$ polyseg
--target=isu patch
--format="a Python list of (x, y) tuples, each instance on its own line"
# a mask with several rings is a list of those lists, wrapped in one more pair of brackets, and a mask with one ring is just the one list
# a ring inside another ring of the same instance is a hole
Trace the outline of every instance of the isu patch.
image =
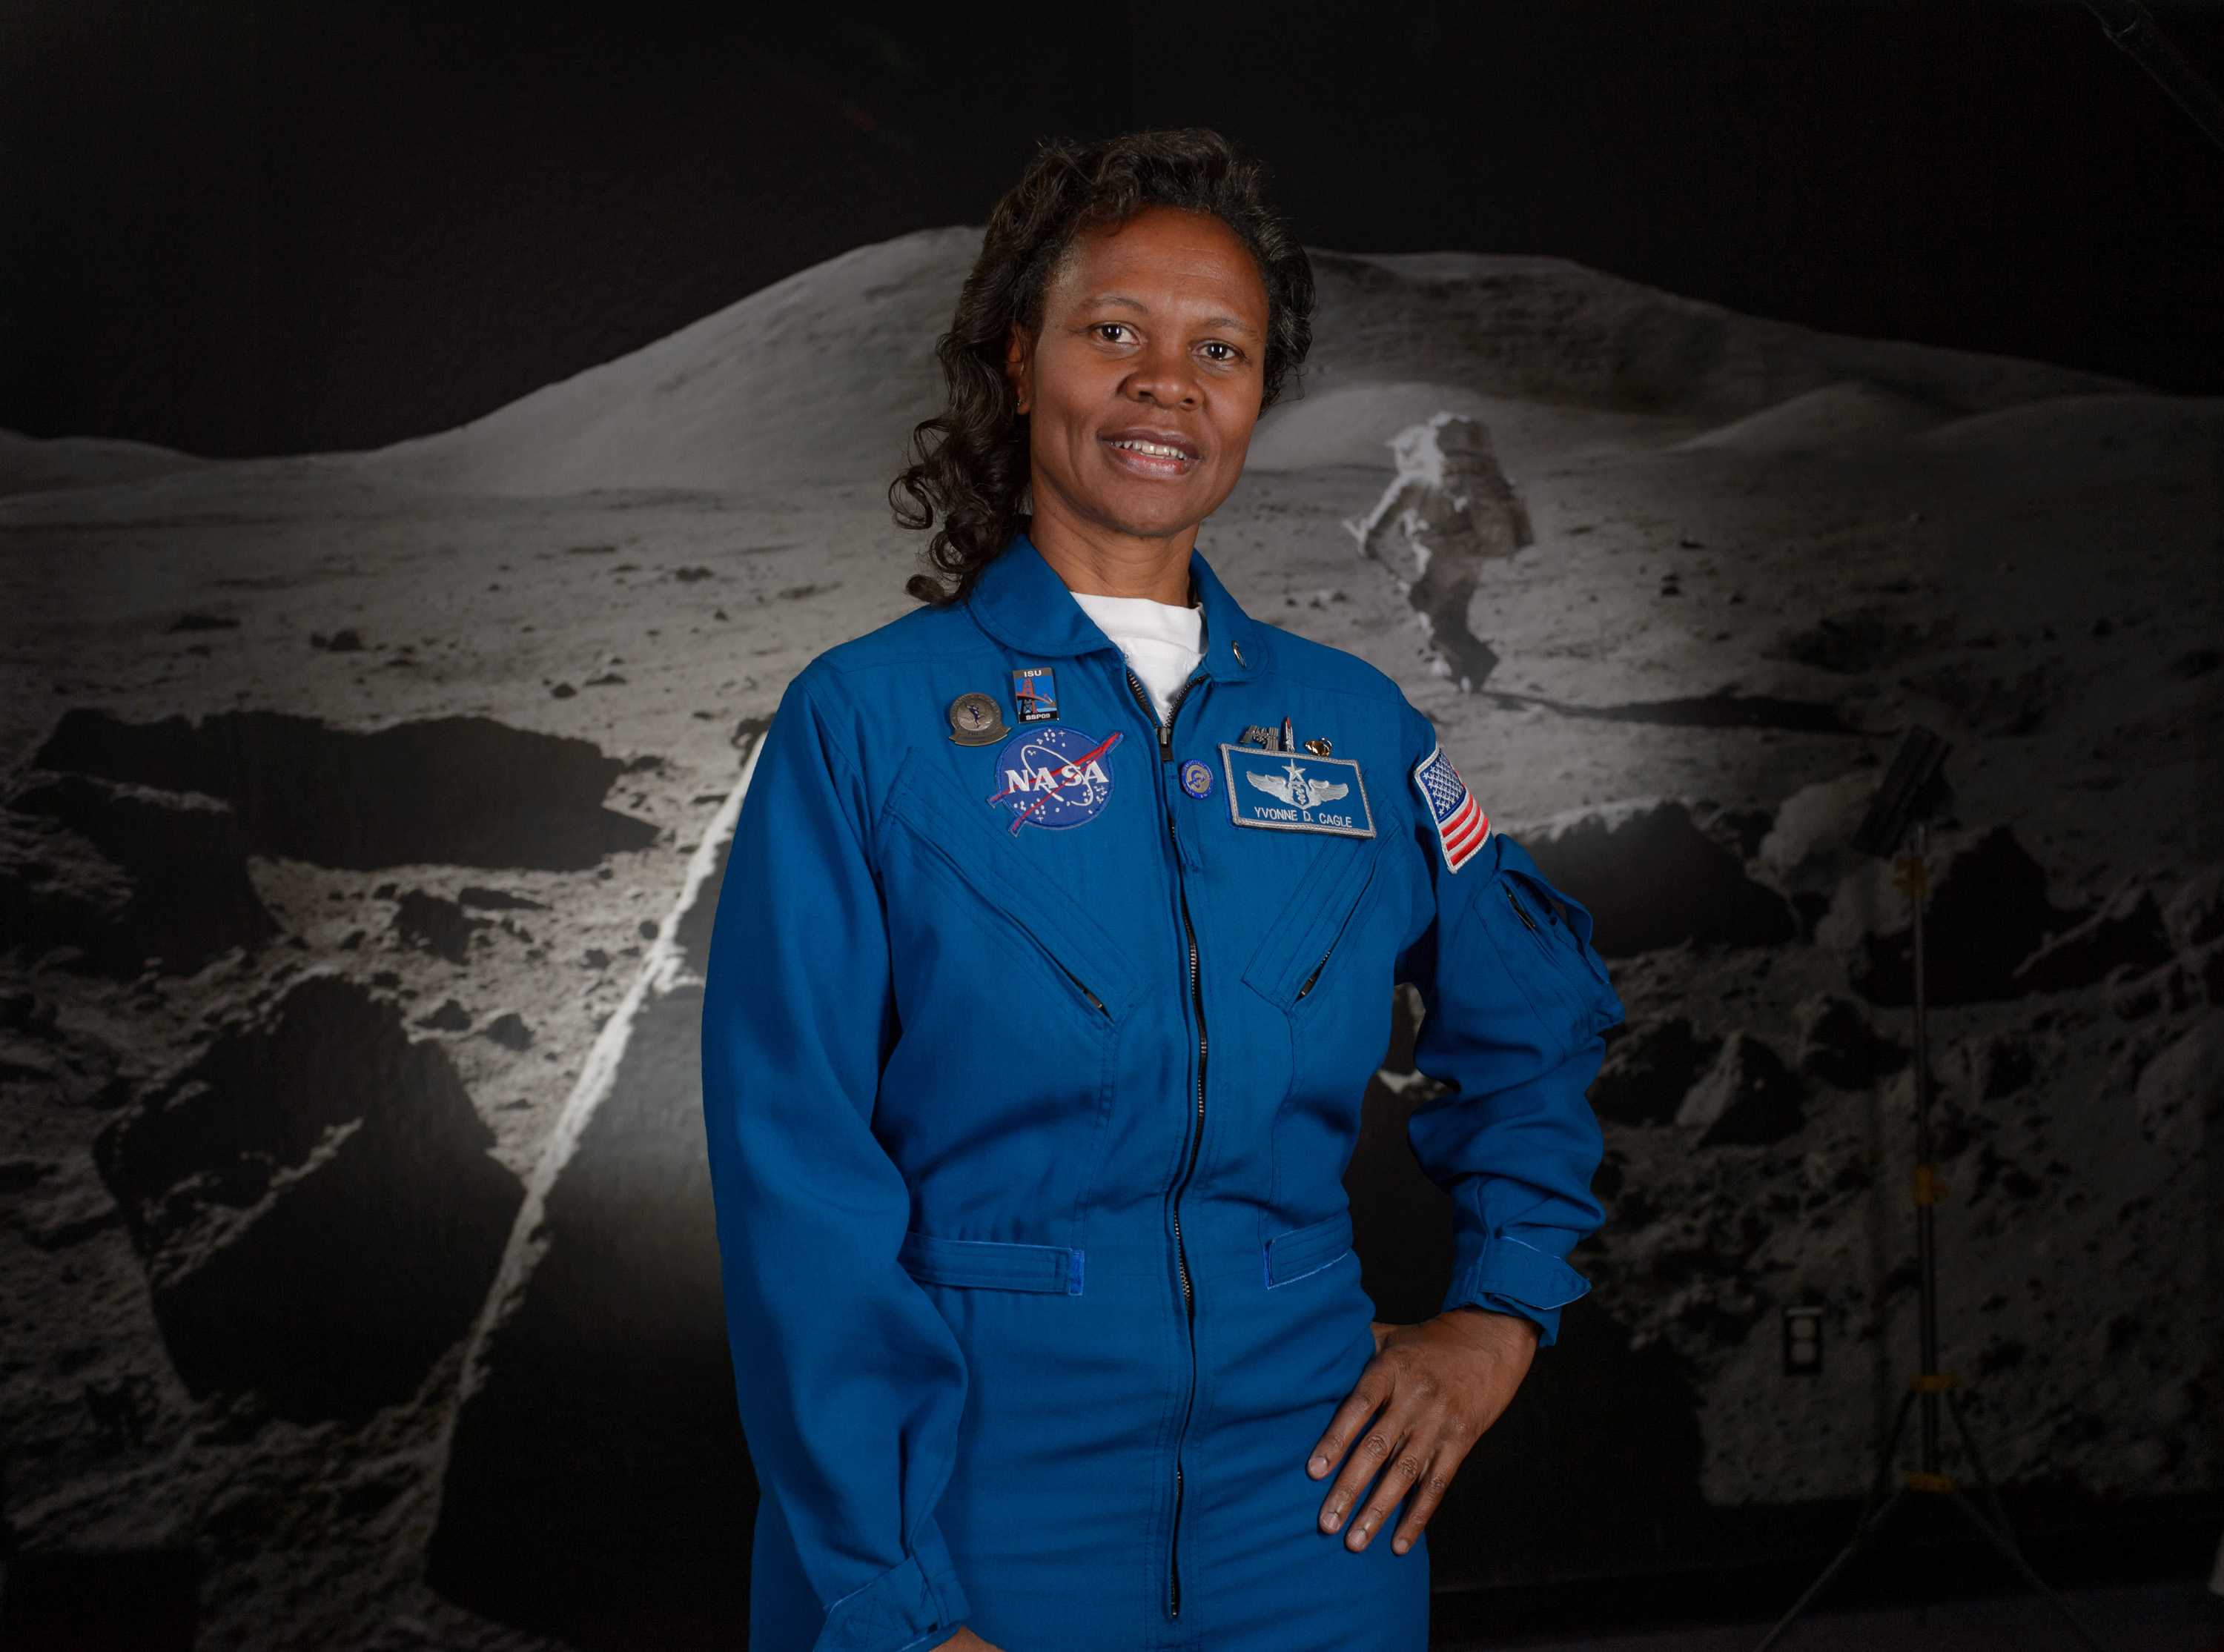
[(1058, 716), (1053, 669), (1048, 665), (1012, 669), (1011, 673), (1014, 697), (1020, 722), (1052, 722)]
[(1015, 836), (1025, 824), (1055, 829), (1077, 827), (1096, 817), (1109, 798), (1114, 780), (1106, 760), (1122, 734), (1119, 729), (1099, 740), (1067, 725), (1054, 722), (1016, 730), (994, 759), (998, 788), (983, 800), (992, 808), (1012, 814), (1011, 832)]
[(1434, 747), (1412, 771), (1413, 780), (1428, 808), (1437, 834), (1447, 869), (1454, 873), (1487, 841), (1490, 829), (1488, 817), (1471, 795), (1453, 764), (1438, 747)]

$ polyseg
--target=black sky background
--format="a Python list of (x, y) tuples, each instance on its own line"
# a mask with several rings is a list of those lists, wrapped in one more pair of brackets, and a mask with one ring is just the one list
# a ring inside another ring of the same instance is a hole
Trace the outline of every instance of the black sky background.
[[(11, 0), (0, 22), (0, 426), (35, 435), (125, 437), (218, 456), (367, 447), (461, 424), (543, 385), (641, 347), (814, 262), (924, 226), (981, 223), (1039, 138), (1198, 121), (1252, 144), (1277, 170), (1279, 200), (1315, 248), (1551, 254), (1734, 309), (1845, 332), (2038, 357), (2182, 392), (2224, 393), (2224, 154), (2073, 0), (1550, 0), (1550, 3), (1043, 9), (923, 8), (862, 21), (838, 9), (386, 3), (359, 0)], [(2224, 5), (2148, 0), (2164, 30), (2213, 85), (2224, 85)]]

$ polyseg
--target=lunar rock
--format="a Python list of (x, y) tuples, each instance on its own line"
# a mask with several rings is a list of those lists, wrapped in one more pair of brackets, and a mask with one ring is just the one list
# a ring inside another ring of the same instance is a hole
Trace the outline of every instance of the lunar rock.
[(2164, 922), (2173, 947), (2182, 952), (2192, 952), (2224, 936), (2224, 867), (2208, 867), (2185, 883), (2171, 895), (2164, 911)]
[(2139, 1126), (2147, 1138), (2164, 1147), (2177, 1162), (2190, 1161), (2199, 1151), (2206, 1132), (2214, 1132), (2224, 1092), (2224, 1011), (2212, 1011), (2189, 1031), (2146, 1062), (2137, 1082), (2135, 1100)]
[[(1925, 909), (1926, 997), (1935, 1006), (2017, 996), (2016, 968), (2047, 942), (2050, 932), (2075, 928), (2088, 915), (2056, 908), (2048, 897), (2046, 874), (2005, 823), (1976, 837), (1932, 848), (1930, 887)], [(1855, 943), (1848, 975), (1854, 990), (1876, 1005), (1905, 1005), (1913, 1002), (1911, 927), (1905, 924), (1905, 895), (1880, 891), (1882, 867), (1873, 862), (1845, 879), (1816, 938)], [(1883, 930), (1879, 923), (1886, 912), (1902, 920), (1902, 926)]]
[(1621, 1124), (1657, 1125), (1671, 1122), (1723, 1044), (1720, 1037), (1697, 1037), (1688, 1017), (1676, 1016), (1646, 1022), (1614, 1041), (1589, 1094), (1598, 1117)]
[(2170, 960), (2170, 946), (2164, 929), (2161, 913), (2150, 890), (2128, 885), (2120, 889), (2087, 920), (2052, 938), (2015, 968), (2010, 983), (2019, 992), (2057, 992), (2094, 984), (2117, 969), (2127, 968), (2139, 974)]
[(471, 919), (458, 902), (416, 889), (401, 894), (393, 923), (394, 932), (407, 945), (419, 947), (458, 964), (467, 959), (472, 932), (483, 926), (481, 921)]
[(492, 1140), (438, 1044), (410, 1042), (395, 1010), (341, 978), (317, 973), (295, 982), (262, 1018), (227, 1033), (96, 1138), (95, 1159), (145, 1266), (156, 1319), (176, 1371), (190, 1391), (258, 1390), (287, 1419), (354, 1418), (410, 1399), (439, 1354), (456, 1340), (483, 1298), (523, 1191), (515, 1178), (486, 1153)]
[(1864, 1011), (1852, 1000), (1839, 994), (1825, 994), (1809, 999), (1800, 1006), (1802, 1017), (1797, 1065), (1799, 1072), (1840, 1089), (1862, 1089), (1906, 1064), (1910, 1052), (1876, 1033)]
[(455, 716), (398, 722), (365, 733), (281, 711), (228, 711), (136, 724), (97, 709), (73, 709), (63, 715), (34, 758), (36, 766), (210, 796), (230, 802), (254, 851), (360, 870), (425, 862), (578, 871), (596, 866), (607, 855), (654, 842), (654, 829), (603, 806), (603, 799), (625, 766), (586, 740), (535, 733), (481, 716)]
[(1772, 1048), (1755, 1035), (1741, 1031), (1730, 1034), (1711, 1069), (1684, 1099), (1675, 1117), (1677, 1125), (1699, 1127), (1697, 1144), (1703, 1147), (1726, 1144), (1759, 1144), (1777, 1141), (1797, 1132), (1804, 1122), (1799, 1081)]
[(2019, 1035), (2004, 1033), (1984, 1039), (1976, 1057), (1977, 1094), (1982, 1101), (1998, 1100), (2024, 1089), (2035, 1076), (2038, 1064), (2031, 1041)]
[(492, 1016), (480, 1031), (481, 1035), (506, 1048), (515, 1050), (529, 1047), (534, 1038), (533, 1031), (522, 1017), (514, 1011), (504, 1011)]
[(1575, 810), (1511, 828), (1548, 877), (1593, 912), (1595, 943), (1603, 956), (1616, 957), (1688, 943), (1737, 947), (1768, 945), (1793, 938), (1799, 927), (1784, 897), (1747, 876), (1743, 862), (1695, 823), (1691, 804), (1676, 798), (1631, 799), (1610, 807)]
[(64, 773), (31, 781), (12, 794), (0, 819), (0, 934), (6, 944), (36, 955), (58, 945), (71, 948), (82, 968), (128, 980), (149, 967), (167, 974), (189, 974), (234, 947), (258, 947), (278, 935), (279, 926), (256, 892), (247, 867), (248, 843), (236, 811), (218, 798)]

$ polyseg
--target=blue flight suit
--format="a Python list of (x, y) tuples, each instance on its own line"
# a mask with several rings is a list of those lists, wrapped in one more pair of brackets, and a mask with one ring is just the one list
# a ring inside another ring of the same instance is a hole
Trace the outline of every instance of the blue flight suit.
[(1589, 1289), (1564, 1256), (1604, 1215), (1589, 1189), (1603, 1143), (1585, 1094), (1621, 1008), (1578, 906), (1487, 820), (1394, 681), (1356, 657), (1249, 617), (1193, 552), (1207, 649), (1163, 730), (1144, 686), (1022, 532), (951, 608), (923, 608), (817, 656), (790, 684), (758, 749), (716, 909), (701, 1034), (707, 1140), (739, 1412), (761, 1491), (752, 1554), (752, 1652), (922, 1652), (964, 1624), (1008, 1652), (1422, 1652), (1429, 1623), (1426, 1537), (1398, 1556), (1387, 1525), (1356, 1554), (1317, 1522), (1330, 1482), (1306, 1474), (1308, 1453), (1375, 1351), (1343, 1178), (1391, 1031), (1394, 980), (1413, 980), (1427, 1006), (1415, 1064), (1455, 1088), (1412, 1116), (1411, 1147), (1456, 1209), (1456, 1264), (1444, 1307), (1472, 1302), (1529, 1317), (1551, 1343), (1562, 1306)]

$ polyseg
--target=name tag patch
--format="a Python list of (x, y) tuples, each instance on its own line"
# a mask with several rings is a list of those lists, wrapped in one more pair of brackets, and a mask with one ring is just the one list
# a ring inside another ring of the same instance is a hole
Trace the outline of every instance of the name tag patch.
[(1358, 761), (1290, 751), (1266, 751), (1236, 742), (1220, 742), (1231, 818), (1235, 825), (1369, 837), (1376, 835)]

